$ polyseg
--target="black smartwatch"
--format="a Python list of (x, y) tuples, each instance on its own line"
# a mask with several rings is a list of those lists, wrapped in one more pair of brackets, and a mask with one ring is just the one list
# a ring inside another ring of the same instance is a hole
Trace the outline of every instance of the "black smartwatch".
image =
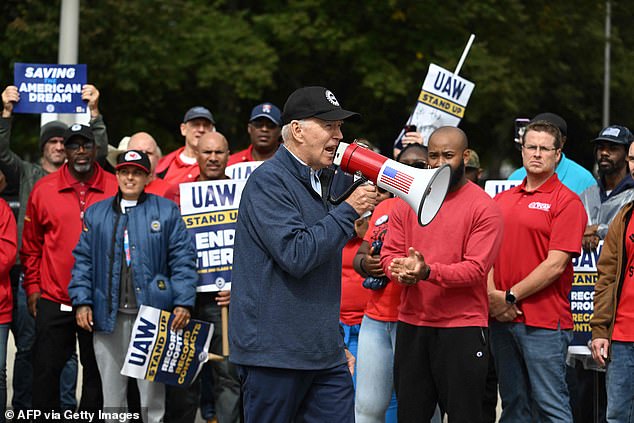
[(511, 290), (512, 289), (507, 289), (505, 295), (505, 300), (507, 304), (512, 305), (516, 304), (517, 300), (516, 296), (515, 295)]

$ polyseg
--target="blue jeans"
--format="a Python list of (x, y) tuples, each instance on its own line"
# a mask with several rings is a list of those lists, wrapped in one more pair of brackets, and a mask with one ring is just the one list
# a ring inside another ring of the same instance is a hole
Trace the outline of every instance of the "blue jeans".
[(531, 327), (521, 323), (502, 323), (495, 321), (490, 324), (491, 344), (499, 381), (499, 389), (503, 409), (499, 423), (525, 421), (531, 414), (531, 404), (535, 405), (537, 421), (569, 423), (573, 421), (566, 381), (566, 352), (572, 340), (572, 330), (555, 330)]
[(12, 406), (14, 410), (24, 410), (32, 408), (31, 404), (32, 374), (31, 353), (35, 332), (35, 321), (28, 311), (25, 292), (22, 286), (22, 282), (23, 274), (18, 270), (16, 275), (12, 272), (11, 276), (17, 279), (12, 287), (13, 293), (13, 302), (12, 321), (10, 327), (13, 334), (16, 350), (13, 368), (13, 391)]
[(355, 402), (355, 415), (357, 423), (396, 423), (396, 399), (393, 387), (393, 372), (394, 352), (397, 322), (389, 322), (379, 321), (364, 315), (358, 339), (357, 365), (356, 370), (357, 380)]
[(608, 401), (607, 410), (607, 421), (610, 423), (620, 422), (618, 423), (634, 422), (634, 343), (630, 342), (625, 342), (613, 341), (611, 344), (611, 360), (607, 366), (606, 380)]
[(7, 395), (6, 384), (6, 374), (7, 376), (6, 367), (7, 342), (10, 325), (9, 323), (4, 324), (0, 324), (0, 423), (5, 423), (5, 415)]
[[(344, 342), (347, 347), (348, 351), (357, 359), (358, 350), (358, 341), (361, 324), (349, 326), (341, 322), (340, 323), (344, 331)], [(355, 363), (355, 370), (353, 376), (353, 383), (356, 389), (356, 361)]]

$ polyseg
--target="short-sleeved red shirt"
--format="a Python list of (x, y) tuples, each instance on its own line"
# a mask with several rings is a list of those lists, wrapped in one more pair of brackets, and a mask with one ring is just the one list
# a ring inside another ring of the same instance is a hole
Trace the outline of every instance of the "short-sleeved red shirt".
[[(398, 283), (390, 281), (385, 287), (378, 290), (373, 290), (366, 306), (365, 314), (373, 319), (381, 321), (392, 322), (398, 321), (398, 309), (402, 289), (402, 285)], [(390, 214), (397, 200), (396, 198), (390, 198), (381, 202), (374, 210), (364, 239), (372, 246), (372, 242), (378, 239), (383, 240), (385, 236), (388, 226)]]
[[(530, 192), (526, 191), (526, 180), (520, 185), (498, 195), (494, 198), (502, 211), (504, 222), (503, 240), (500, 252), (494, 266), (494, 281), (497, 289), (508, 290), (523, 279), (545, 260), (550, 250), (557, 250), (579, 255), (583, 235), (587, 222), (587, 215), (579, 197), (560, 182), (555, 173), (536, 190)], [(573, 277), (573, 268), (571, 260), (562, 275), (555, 281), (540, 291), (521, 301), (518, 305), (523, 313), (516, 321), (523, 322), (529, 326), (552, 329), (571, 329), (573, 324), (569, 298)]]

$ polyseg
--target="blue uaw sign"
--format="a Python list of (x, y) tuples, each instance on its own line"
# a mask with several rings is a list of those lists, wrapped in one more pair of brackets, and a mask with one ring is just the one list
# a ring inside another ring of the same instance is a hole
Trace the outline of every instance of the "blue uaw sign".
[(20, 95), (20, 101), (15, 104), (13, 112), (18, 113), (30, 113), (34, 114), (47, 113), (85, 113), (86, 105), (81, 96), (82, 87), (87, 81), (87, 68), (85, 64), (71, 65), (15, 63), (14, 72), (14, 83)]
[(197, 254), (197, 266), (199, 277), (197, 292), (212, 292), (222, 290), (231, 290), (231, 274), (233, 263), (233, 249), (238, 209), (241, 196), (246, 180), (219, 180), (215, 181), (196, 182), (180, 184), (181, 213), (186, 225), (192, 236)]
[(171, 312), (146, 306), (141, 306), (135, 322), (121, 374), (126, 376), (178, 386), (188, 386), (196, 377), (208, 359), (208, 351), (213, 332), (213, 324), (192, 319), (183, 329), (176, 331), (170, 330), (174, 317)]

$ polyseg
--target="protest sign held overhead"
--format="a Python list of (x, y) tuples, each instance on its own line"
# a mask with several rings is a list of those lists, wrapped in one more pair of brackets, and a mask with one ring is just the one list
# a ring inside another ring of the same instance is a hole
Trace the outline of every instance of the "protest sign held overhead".
[[(427, 146), (430, 135), (436, 129), (443, 126), (452, 126), (457, 127), (464, 115), (467, 104), (475, 86), (473, 82), (458, 76), (458, 75), (475, 37), (472, 33), (454, 73), (431, 62), (414, 110), (407, 121), (406, 126), (415, 125), (417, 130), (423, 136), (423, 144)], [(405, 132), (403, 128), (394, 142), (394, 148), (402, 149), (402, 139)]]
[(246, 180), (218, 180), (210, 181), (186, 183), (180, 184), (181, 211), (186, 226), (190, 232), (194, 241), (197, 254), (197, 268), (199, 275), (198, 292), (209, 292), (230, 289), (231, 285), (231, 274), (233, 262), (233, 249), (237, 217), (240, 199)]
[(174, 317), (171, 312), (142, 305), (136, 319), (121, 374), (126, 376), (178, 386), (188, 386), (195, 378), (208, 358), (208, 351), (213, 332), (213, 324), (193, 319), (183, 329), (176, 331), (170, 330)]
[(14, 84), (18, 89), (21, 100), (14, 105), (14, 113), (31, 113), (35, 114), (48, 113), (84, 113), (86, 109), (86, 104), (81, 97), (82, 86), (87, 83), (87, 69), (85, 64), (73, 65), (15, 63), (14, 72)]

